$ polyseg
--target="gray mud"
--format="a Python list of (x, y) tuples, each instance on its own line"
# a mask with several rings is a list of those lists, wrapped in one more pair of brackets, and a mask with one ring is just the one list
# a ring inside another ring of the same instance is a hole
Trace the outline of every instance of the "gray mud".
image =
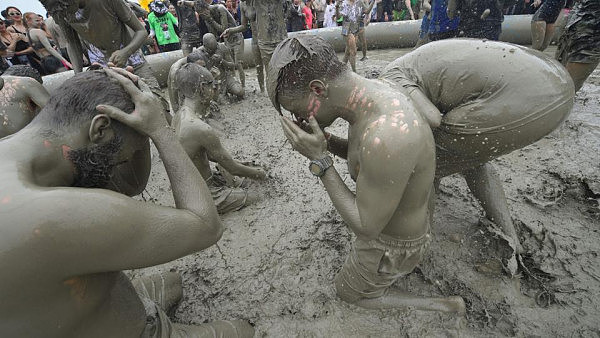
[[(227, 229), (217, 246), (162, 266), (130, 272), (132, 276), (174, 269), (184, 276), (184, 298), (173, 317), (177, 322), (198, 323), (220, 319), (247, 319), (256, 325), (257, 336), (346, 337), (448, 336), (553, 336), (598, 337), (600, 333), (600, 207), (600, 71), (596, 70), (578, 94), (573, 112), (560, 128), (539, 142), (494, 161), (504, 185), (517, 230), (526, 251), (516, 277), (510, 278), (506, 273), (510, 268), (508, 245), (491, 224), (482, 220), (484, 214), (459, 175), (443, 179), (437, 196), (433, 230), (434, 238), (427, 256), (415, 271), (394, 285), (420, 295), (461, 295), (467, 303), (467, 318), (458, 319), (450, 315), (418, 311), (382, 311), (366, 310), (346, 304), (336, 298), (332, 281), (349, 251), (353, 235), (347, 230), (319, 181), (308, 172), (306, 159), (291, 149), (280, 128), (276, 113), (266, 95), (259, 92), (254, 70), (247, 70), (248, 95), (244, 101), (229, 104), (224, 100), (219, 112), (209, 123), (222, 132), (222, 142), (236, 158), (243, 161), (255, 160), (268, 167), (270, 178), (265, 182), (253, 182), (250, 188), (262, 194), (262, 201), (222, 217)], [(153, 170), (144, 198), (165, 205), (173, 205), (172, 195), (162, 163), (154, 149)], [(406, 50), (369, 51), (369, 61), (356, 63), (361, 75), (375, 75), (391, 60), (403, 54)], [(344, 163), (339, 157), (335, 164), (347, 184), (354, 188)], [(345, 125), (338, 123), (332, 129), (340, 135)]]

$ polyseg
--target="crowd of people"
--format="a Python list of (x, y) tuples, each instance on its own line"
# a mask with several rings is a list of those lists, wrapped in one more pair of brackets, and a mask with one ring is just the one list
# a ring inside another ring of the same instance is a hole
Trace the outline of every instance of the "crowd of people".
[[(505, 11), (514, 9), (514, 2), (454, 0), (394, 1), (376, 0), (312, 1), (252, 0), (215, 3), (211, 0), (151, 1), (146, 8), (124, 0), (41, 0), (49, 14), (48, 19), (10, 6), (1, 14), (7, 19), (0, 24), (3, 58), (12, 64), (0, 78), (2, 182), (0, 213), (6, 235), (0, 239), (0, 263), (7, 275), (1, 280), (0, 331), (1, 336), (141, 336), (145, 337), (194, 336), (252, 336), (254, 330), (246, 321), (220, 321), (193, 326), (173, 323), (167, 314), (182, 297), (181, 278), (173, 272), (130, 281), (121, 271), (165, 263), (216, 244), (224, 231), (219, 214), (238, 210), (256, 201), (237, 176), (264, 181), (268, 173), (258, 164), (235, 161), (205, 118), (220, 94), (244, 100), (243, 34), (251, 34), (260, 86), (278, 112), (283, 133), (294, 149), (309, 160), (309, 171), (320, 180), (348, 228), (356, 235), (350, 254), (335, 279), (336, 292), (343, 301), (370, 309), (408, 308), (464, 314), (466, 305), (460, 295), (433, 298), (410, 295), (391, 286), (395, 281), (414, 270), (430, 245), (434, 195), (440, 178), (460, 172), (490, 220), (501, 228), (519, 255), (522, 250), (499, 179), (490, 161), (539, 140), (560, 125), (571, 111), (575, 94), (600, 60), (600, 6), (596, 0), (579, 0), (562, 32), (557, 60), (535, 50), (497, 41)], [(423, 11), (422, 46), (385, 66), (378, 79), (367, 79), (356, 73), (357, 39), (366, 59), (365, 28), (373, 14), (378, 21), (420, 17)], [(150, 139), (157, 148), (170, 182), (175, 204), (174, 208), (128, 198), (144, 191), (151, 170)], [(170, 66), (167, 99), (143, 54), (183, 49), (183, 57)], [(331, 44), (310, 33), (287, 38), (287, 31), (327, 26), (333, 21), (346, 41), (345, 57), (340, 62)], [(547, 34), (566, 1), (533, 1), (539, 12), (533, 17), (532, 28), (543, 22)], [(39, 75), (69, 70), (76, 72), (49, 96)], [(347, 162), (349, 175), (357, 184), (353, 193), (333, 166), (332, 154)], [(338, 118), (348, 121), (348, 136), (333, 135), (324, 130)], [(282, 107), (293, 114), (291, 119), (283, 115)], [(463, 36), (477, 39), (448, 39)]]

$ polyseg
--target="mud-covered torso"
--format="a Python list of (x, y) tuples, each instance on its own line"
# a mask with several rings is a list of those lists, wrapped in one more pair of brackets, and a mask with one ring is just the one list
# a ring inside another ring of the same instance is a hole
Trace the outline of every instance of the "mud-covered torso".
[(68, 16), (67, 22), (81, 37), (101, 50), (105, 55), (109, 56), (115, 51), (130, 43), (133, 37), (133, 31), (125, 25), (131, 20), (136, 20), (130, 8), (126, 5), (125, 1), (119, 0), (87, 0), (84, 7), (81, 8), (72, 15)]
[(256, 11), (256, 37), (260, 43), (278, 43), (287, 37), (287, 32), (284, 8), (283, 2), (280, 0), (248, 0), (250, 5), (254, 7)]
[[(34, 337), (97, 336), (138, 336), (145, 326), (145, 311), (140, 300), (127, 277), (121, 272), (98, 273), (78, 276), (64, 276), (61, 267), (67, 267), (81, 256), (76, 242), (66, 248), (68, 232), (64, 228), (60, 220), (47, 216), (51, 208), (62, 207), (67, 210), (68, 206), (56, 206), (57, 201), (48, 201), (44, 199), (45, 188), (40, 188), (22, 179), (27, 176), (21, 165), (10, 159), (15, 152), (5, 143), (0, 149), (0, 156), (5, 159), (0, 171), (5, 182), (0, 199), (0, 232), (0, 268), (3, 272), (0, 281), (0, 331), (4, 337), (30, 336)], [(90, 221), (81, 216), (82, 222)]]
[(202, 176), (206, 179), (210, 178), (212, 175), (208, 155), (206, 150), (199, 141), (203, 132), (207, 132), (212, 128), (198, 117), (186, 106), (182, 106), (173, 119), (173, 123), (178, 141), (181, 143), (184, 149)]
[(19, 82), (22, 80), (17, 77), (8, 77), (4, 76), (4, 85), (2, 89), (0, 89), (0, 138), (15, 133), (27, 125), (33, 118), (39, 109), (24, 90)]

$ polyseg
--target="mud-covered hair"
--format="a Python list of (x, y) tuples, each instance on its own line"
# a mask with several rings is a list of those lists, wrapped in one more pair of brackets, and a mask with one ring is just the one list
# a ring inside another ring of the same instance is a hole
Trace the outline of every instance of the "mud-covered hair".
[(278, 97), (282, 92), (288, 91), (292, 91), (296, 94), (304, 92), (309, 92), (309, 83), (313, 80), (332, 80), (347, 70), (346, 65), (339, 61), (332, 45), (323, 39), (315, 35), (299, 35), (292, 38), (288, 38), (282, 41), (275, 49), (268, 67), (267, 86), (267, 90), (272, 103), (277, 110), (281, 113), (281, 109)]
[(213, 83), (214, 79), (211, 73), (206, 68), (194, 63), (187, 63), (175, 72), (175, 84), (179, 92), (179, 98), (180, 102), (185, 96), (191, 98), (195, 97), (201, 92), (203, 84)]
[[(30, 125), (35, 126), (49, 132), (65, 129), (71, 127), (78, 127), (83, 123), (90, 121), (98, 114), (96, 106), (100, 104), (111, 105), (129, 114), (134, 110), (135, 106), (129, 95), (117, 81), (111, 78), (102, 70), (79, 73), (65, 81), (51, 96), (47, 104), (33, 120)], [(117, 121), (112, 121), (118, 129), (124, 127)]]
[(42, 78), (39, 72), (35, 69), (28, 65), (14, 65), (10, 67), (1, 75), (17, 76), (22, 77), (28, 77), (34, 79), (40, 83), (44, 83), (43, 82)]

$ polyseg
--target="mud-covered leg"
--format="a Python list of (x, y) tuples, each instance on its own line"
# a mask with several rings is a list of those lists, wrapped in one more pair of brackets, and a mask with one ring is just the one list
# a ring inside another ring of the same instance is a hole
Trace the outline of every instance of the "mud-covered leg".
[(452, 313), (456, 313), (462, 315), (466, 312), (466, 307), (463, 298), (459, 296), (443, 297), (418, 297), (402, 291), (393, 289), (388, 289), (385, 295), (381, 297), (369, 299), (362, 299), (356, 302), (355, 305), (369, 309), (386, 309), (409, 308), (426, 311), (434, 311)]
[(357, 50), (356, 41), (356, 37), (352, 34), (348, 34), (346, 37), (346, 45), (344, 58), (343, 62), (345, 63), (349, 61), (352, 69), (355, 73), (356, 71), (356, 54)]
[(543, 51), (548, 47), (553, 38), (555, 30), (555, 24), (546, 24), (545, 34), (544, 37), (542, 45), (540, 50)]
[(252, 49), (256, 65), (257, 77), (261, 93), (262, 91), (263, 93), (265, 89), (264, 84), (265, 86), (265, 80), (264, 69), (261, 52), (259, 47), (258, 46), (258, 45), (253, 43), (252, 45)]
[(574, 82), (576, 93), (580, 89), (585, 81), (598, 65), (598, 62), (592, 63), (582, 63), (570, 62), (566, 64), (566, 68)]
[(137, 292), (141, 297), (150, 299), (167, 312), (180, 301), (183, 295), (182, 282), (182, 278), (178, 273), (172, 272), (158, 274), (149, 276), (145, 276), (133, 279), (132, 283)]
[(540, 21), (532, 21), (531, 24), (532, 44), (532, 48), (538, 50), (543, 51), (543, 46), (545, 38), (546, 32), (546, 22), (542, 20), (538, 20)]
[(471, 191), (481, 204), (488, 218), (500, 227), (506, 235), (513, 239), (518, 255), (523, 251), (514, 227), (503, 188), (499, 178), (494, 168), (490, 163), (486, 164), (464, 172), (462, 172)]
[(364, 28), (359, 30), (358, 37), (359, 43), (361, 47), (362, 55), (361, 61), (365, 61), (368, 59), (367, 56), (367, 45), (365, 33), (365, 29)]

